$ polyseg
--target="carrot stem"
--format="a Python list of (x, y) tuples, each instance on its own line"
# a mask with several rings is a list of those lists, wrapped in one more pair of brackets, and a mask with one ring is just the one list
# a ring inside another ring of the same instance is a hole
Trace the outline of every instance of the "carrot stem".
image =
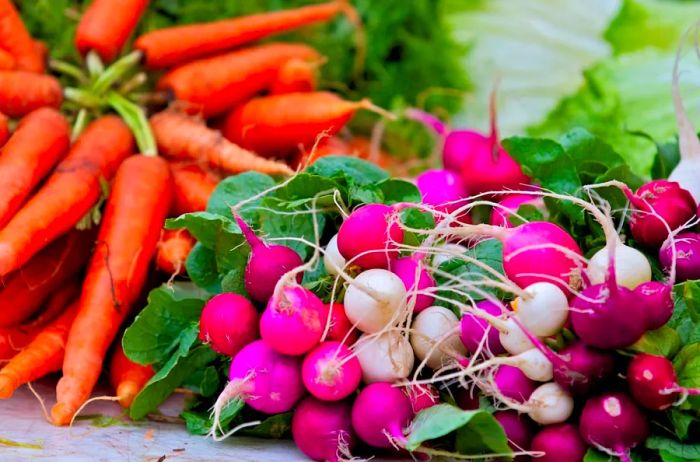
[(105, 93), (113, 84), (134, 68), (134, 67), (141, 59), (142, 53), (139, 51), (133, 51), (116, 61), (102, 72), (92, 85), (91, 90), (97, 94)]
[(143, 155), (150, 156), (156, 156), (158, 152), (154, 136), (145, 113), (142, 108), (138, 106), (116, 92), (112, 91), (107, 94), (107, 103), (122, 117), (133, 133), (140, 151)]
[(87, 53), (85, 60), (86, 67), (89, 75), (91, 79), (97, 79), (105, 70), (104, 64), (98, 54), (92, 50)]

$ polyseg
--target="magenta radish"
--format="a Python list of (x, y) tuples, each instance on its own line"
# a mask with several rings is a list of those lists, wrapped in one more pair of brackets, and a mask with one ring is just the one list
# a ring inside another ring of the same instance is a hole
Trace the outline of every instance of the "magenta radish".
[(328, 274), (336, 276), (339, 274), (339, 270), (342, 270), (346, 264), (346, 260), (340, 253), (337, 242), (338, 237), (337, 234), (331, 238), (326, 246), (323, 258), (324, 266)]
[(460, 177), (452, 171), (443, 169), (426, 170), (416, 177), (416, 184), (421, 194), (422, 202), (433, 207), (440, 212), (451, 213), (467, 203), (463, 200), (469, 195)]
[(524, 194), (512, 194), (504, 197), (498, 202), (499, 206), (494, 206), (491, 212), (489, 222), (491, 225), (509, 228), (513, 227), (509, 218), (516, 213), (521, 205), (531, 205), (544, 212), (546, 211), (546, 207), (543, 198), (539, 196)]
[(588, 447), (580, 436), (578, 428), (574, 425), (570, 424), (561, 424), (544, 427), (533, 439), (530, 448), (531, 452), (540, 452), (544, 455), (535, 459), (539, 462), (583, 462)]
[(420, 312), (414, 319), (410, 336), (410, 341), (418, 361), (426, 361), (427, 366), (432, 369), (437, 369), (448, 364), (453, 356), (463, 357), (466, 353), (466, 349), (460, 339), (459, 334), (459, 328), (460, 322), (455, 314), (449, 309), (438, 306), (431, 306)]
[(199, 331), (199, 340), (210, 345), (213, 350), (224, 355), (233, 356), (245, 346), (257, 338), (258, 334), (258, 314), (250, 301), (241, 295), (230, 293), (222, 293), (209, 300), (201, 313)]
[(628, 190), (624, 190), (635, 210), (630, 217), (630, 228), (633, 238), (642, 245), (649, 247), (658, 247), (665, 241), (669, 234), (669, 229), (673, 231), (695, 216), (697, 204), (690, 193), (674, 181), (660, 180), (654, 180), (643, 185), (633, 194)]
[(290, 411), (296, 403), (305, 393), (301, 371), (301, 358), (283, 355), (270, 348), (263, 340), (257, 340), (247, 345), (236, 354), (232, 361), (229, 374), (230, 382), (237, 383), (243, 399), (246, 403), (254, 409), (267, 414), (276, 414)]
[(424, 385), (418, 384), (409, 385), (406, 390), (408, 396), (411, 402), (412, 410), (416, 414), (423, 410), (438, 404), (440, 403), (440, 396), (438, 390), (433, 386), (429, 384)]
[(461, 175), (462, 167), (472, 155), (473, 151), (489, 143), (488, 138), (479, 132), (467, 130), (456, 130), (448, 133), (444, 140), (442, 156), (444, 168), (457, 173)]
[[(615, 250), (615, 262), (616, 280), (619, 285), (630, 289), (634, 289), (641, 284), (650, 281), (652, 276), (651, 266), (645, 255), (636, 249), (623, 244), (618, 240)], [(601, 284), (605, 281), (608, 274), (608, 268), (610, 261), (607, 247), (603, 247), (592, 256), (586, 271), (590, 284)]]
[(403, 431), (409, 424), (414, 415), (412, 409), (410, 400), (403, 390), (388, 383), (373, 383), (364, 388), (357, 397), (352, 408), (352, 426), (360, 439), (371, 446), (382, 448), (392, 448), (395, 443), (402, 443), (405, 439)]
[(406, 118), (419, 122), (431, 130), (437, 135), (442, 137), (448, 134), (448, 127), (439, 119), (433, 115), (424, 111), (414, 108), (408, 108), (404, 114)]
[(473, 146), (473, 149), (465, 161), (460, 172), (464, 183), (472, 194), (482, 194), (490, 191), (517, 190), (530, 183), (530, 179), (525, 175), (517, 162), (496, 142), (495, 147), (491, 139)]
[(673, 315), (674, 305), (672, 294), (672, 287), (668, 284), (656, 281), (651, 281), (639, 285), (634, 290), (645, 307), (649, 330), (654, 330), (659, 328), (666, 324)]
[(617, 392), (611, 392), (589, 399), (585, 404), (579, 422), (579, 430), (582, 437), (588, 444), (620, 458), (623, 462), (631, 462), (628, 451), (640, 444), (645, 440), (648, 434), (648, 424), (645, 416), (633, 401), (627, 395)]
[(678, 398), (680, 394), (685, 393), (695, 395), (700, 394), (700, 389), (691, 389), (680, 386), (677, 381), (676, 373), (671, 362), (665, 357), (641, 353), (633, 358), (628, 367), (627, 376), (630, 392), (637, 403), (646, 408), (657, 411), (670, 407)]
[(495, 387), (501, 395), (520, 403), (524, 403), (528, 400), (532, 393), (538, 386), (536, 382), (530, 379), (522, 372), (520, 368), (511, 365), (503, 364), (498, 367), (493, 378)]
[(558, 286), (548, 282), (540, 282), (529, 285), (524, 289), (525, 293), (514, 301), (513, 305), (517, 312), (517, 316), (525, 328), (538, 337), (544, 337), (554, 335), (560, 331), (567, 321), (569, 313), (569, 308), (567, 296)]
[(343, 399), (353, 393), (359, 386), (362, 376), (362, 371), (359, 362), (352, 352), (342, 343), (330, 341), (321, 343), (308, 353), (304, 359), (302, 366), (302, 378), (307, 390), (316, 398), (326, 401), (335, 401)]
[(574, 400), (568, 392), (555, 383), (552, 382), (541, 385), (533, 391), (527, 403), (529, 417), (536, 422), (543, 425), (555, 424), (564, 422), (571, 416), (574, 406)]
[(330, 312), (330, 327), (325, 340), (332, 341), (343, 342), (347, 345), (352, 345), (356, 342), (358, 335), (352, 324), (346, 316), (344, 305), (338, 302), (331, 304), (326, 304), (324, 308)]
[(678, 234), (671, 242), (671, 239), (667, 240), (661, 248), (659, 252), (659, 259), (665, 270), (669, 271), (672, 265), (674, 249), (675, 247), (676, 261), (675, 271), (676, 280), (680, 282), (688, 280), (700, 279), (700, 234), (689, 232), (685, 232)]
[(300, 355), (309, 351), (319, 342), (324, 331), (328, 315), (328, 311), (322, 301), (310, 291), (300, 286), (288, 286), (283, 288), (272, 296), (260, 320), (260, 330), (262, 339), (277, 352), (288, 355)]
[[(498, 355), (504, 353), (505, 351), (501, 344), (499, 337), (499, 331), (488, 323), (487, 321), (470, 313), (464, 313), (461, 319), (461, 330), (460, 337), (462, 342), (470, 353), (476, 353), (485, 334), (488, 336), (484, 345), (484, 349), (494, 355)], [(483, 300), (475, 304), (475, 308), (494, 316), (499, 316), (505, 311), (505, 307), (488, 300)]]
[(346, 314), (349, 320), (362, 332), (373, 333), (383, 330), (397, 317), (397, 313), (404, 307), (406, 296), (406, 290), (403, 282), (398, 276), (384, 269), (371, 269), (360, 273), (348, 287), (344, 297), (344, 305)]
[[(261, 240), (250, 228), (240, 216), (236, 215), (235, 219), (252, 250), (246, 267), (244, 279), (246, 290), (253, 300), (266, 304), (273, 293), (277, 283), (285, 273), (302, 265), (302, 258), (292, 249), (283, 245), (270, 245)], [(300, 283), (304, 274), (299, 273), (296, 280)]]
[(529, 451), (534, 432), (534, 424), (528, 417), (512, 410), (496, 411), (493, 415), (503, 429), (508, 441), (508, 443), (512, 450), (518, 452)]
[(421, 293), (417, 294), (418, 291), (426, 291), (435, 288), (436, 284), (433, 278), (423, 262), (423, 256), (419, 254), (414, 255), (393, 260), (390, 265), (390, 270), (401, 279), (408, 293), (408, 297), (409, 301), (414, 299), (413, 311), (417, 314), (433, 304), (434, 297), (429, 294)]
[(480, 405), (479, 394), (473, 391), (458, 385), (456, 389), (452, 389), (451, 393), (456, 405), (463, 410), (474, 410), (479, 409)]
[(353, 348), (362, 368), (363, 379), (365, 383), (384, 382), (393, 382), (408, 377), (414, 365), (414, 353), (410, 343), (402, 334), (396, 331), (388, 331), (381, 334), (372, 336), (368, 334), (362, 335)]
[(300, 402), (294, 411), (291, 425), (292, 437), (297, 447), (309, 458), (321, 462), (329, 461), (334, 462), (341, 460), (340, 454), (349, 452), (355, 445), (355, 438), (353, 434), (351, 419), (351, 404), (345, 401), (335, 402), (320, 401), (312, 397), (307, 397)]
[(381, 268), (388, 268), (390, 260), (398, 257), (397, 245), (403, 242), (403, 231), (398, 223), (389, 223), (395, 210), (391, 206), (380, 204), (368, 204), (362, 206), (351, 213), (341, 225), (337, 237), (337, 245), (341, 255), (351, 264), (359, 266), (364, 269)]

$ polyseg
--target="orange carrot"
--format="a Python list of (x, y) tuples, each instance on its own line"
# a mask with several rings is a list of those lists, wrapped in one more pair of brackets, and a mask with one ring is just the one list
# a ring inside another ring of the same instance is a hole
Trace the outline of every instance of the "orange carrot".
[(50, 108), (43, 108), (35, 110), (23, 118), (0, 154), (0, 229), (4, 226), (21, 206), (32, 191), (43, 177), (47, 175), (68, 149), (70, 142), (70, 133), (71, 129), (67, 121), (57, 110)]
[(15, 326), (29, 319), (53, 293), (73, 278), (85, 266), (91, 252), (94, 233), (73, 231), (50, 245), (40, 252), (25, 265), (8, 278), (0, 293), (0, 327)]
[[(0, 46), (12, 54), (15, 59), (17, 69), (31, 72), (40, 73), (44, 72), (44, 61), (35, 45), (35, 43), (23, 23), (11, 0), (0, 0)], [(4, 87), (0, 84), (0, 88)]]
[(101, 179), (107, 180), (111, 179), (120, 163), (133, 152), (133, 138), (127, 126), (117, 116), (105, 116), (91, 123), (73, 146), (64, 160), (59, 163), (54, 172), (43, 185), (0, 232), (0, 278), (17, 269), (49, 243), (75, 226), (90, 210), (97, 202), (102, 192), (100, 184)]
[(119, 400), (120, 405), (125, 408), (130, 407), (135, 397), (143, 388), (155, 373), (152, 366), (145, 366), (135, 363), (128, 359), (124, 353), (121, 342), (117, 342), (114, 349), (112, 356), (110, 371), (110, 383), (114, 389)]
[(207, 171), (196, 164), (189, 162), (170, 162), (175, 187), (174, 194), (173, 210), (176, 215), (198, 211), (205, 211), (208, 200), (220, 179), (217, 175)]
[(77, 28), (75, 38), (75, 45), (79, 52), (84, 55), (92, 49), (99, 54), (103, 61), (108, 62), (113, 60), (120, 52), (139, 20), (148, 5), (148, 0), (93, 0), (82, 16)]
[(236, 51), (226, 54), (185, 64), (165, 74), (158, 82), (158, 89), (172, 92), (176, 98), (189, 104), (202, 112), (206, 116), (220, 114), (271, 86), (281, 65), (292, 59), (319, 60), (319, 53), (304, 44), (293, 44), (275, 43)]
[(316, 88), (317, 74), (319, 63), (300, 59), (292, 59), (282, 65), (270, 87), (269, 94), (278, 94), (300, 92), (311, 92)]
[(62, 90), (59, 82), (55, 77), (24, 71), (0, 71), (0, 111), (12, 117), (21, 117), (36, 109), (46, 106), (57, 108), (61, 105), (63, 97)]
[(223, 131), (225, 137), (236, 144), (265, 156), (285, 154), (302, 145), (312, 145), (320, 134), (335, 135), (352, 117), (359, 108), (373, 108), (369, 101), (352, 102), (346, 101), (332, 93), (326, 92), (313, 92), (311, 93), (292, 93), (256, 98), (240, 106), (229, 115), (224, 122)]
[(188, 256), (196, 242), (190, 233), (183, 229), (176, 230), (164, 230), (158, 246), (158, 251), (156, 257), (156, 267), (167, 274), (175, 275), (182, 274), (185, 268), (185, 263)]
[(48, 58), (49, 54), (49, 49), (45, 42), (38, 40), (34, 39), (33, 42), (36, 53), (40, 56), (42, 62), (46, 62)]
[(61, 315), (38, 333), (34, 339), (19, 353), (10, 360), (8, 364), (0, 370), (0, 399), (10, 398), (16, 389), (23, 384), (30, 382), (53, 372), (60, 370), (64, 354), (68, 333), (77, 313), (79, 303), (75, 302)]
[(4, 49), (0, 49), (0, 70), (14, 70), (16, 67), (16, 62), (14, 56)]
[(159, 150), (170, 158), (182, 160), (191, 160), (207, 162), (212, 166), (234, 173), (251, 170), (274, 175), (281, 175), (294, 173), (286, 164), (259, 157), (255, 153), (245, 150), (223, 138), (221, 133), (206, 126), (201, 120), (173, 111), (163, 111), (151, 117), (150, 122)]
[(22, 326), (28, 327), (42, 327), (57, 318), (66, 308), (69, 304), (78, 299), (81, 291), (81, 281), (76, 277), (64, 284), (53, 293), (46, 302), (37, 316)]
[(57, 386), (57, 402), (52, 411), (52, 421), (58, 425), (68, 424), (82, 404), (86, 401), (99, 377), (106, 352), (143, 287), (149, 268), (149, 264), (155, 253), (161, 230), (171, 205), (172, 193), (172, 179), (168, 164), (163, 158), (139, 155), (127, 159), (119, 168), (109, 197), (98, 237), (99, 243), (91, 260), (86, 277), (77, 315), (69, 334), (63, 365), (63, 376)]
[(9, 120), (7, 116), (1, 113), (0, 114), (0, 147), (6, 143), (10, 136)]
[(354, 16), (354, 11), (344, 0), (325, 3), (286, 10), (252, 15), (206, 23), (193, 24), (155, 30), (139, 37), (133, 46), (144, 53), (147, 67), (154, 69), (176, 65), (219, 52), (275, 34), (284, 32), (317, 22), (328, 21), (341, 12)]

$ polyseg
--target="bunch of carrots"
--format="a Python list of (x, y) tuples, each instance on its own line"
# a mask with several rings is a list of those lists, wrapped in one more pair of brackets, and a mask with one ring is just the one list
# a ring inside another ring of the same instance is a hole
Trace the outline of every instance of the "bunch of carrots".
[[(126, 407), (154, 373), (151, 369), (129, 362), (116, 340), (124, 321), (131, 316), (154, 263), (172, 276), (180, 273), (194, 241), (185, 231), (162, 231), (166, 217), (203, 210), (217, 183), (226, 175), (251, 170), (283, 176), (325, 154), (369, 155), (368, 143), (336, 136), (359, 108), (380, 111), (367, 101), (349, 102), (332, 93), (317, 90), (317, 72), (324, 59), (315, 49), (300, 43), (250, 44), (260, 39), (344, 14), (360, 31), (357, 15), (349, 4), (341, 0), (293, 9), (157, 30), (136, 37), (131, 54), (119, 58), (148, 5), (148, 0), (93, 0), (80, 20), (74, 42), (87, 63), (99, 61), (104, 72), (81, 90), (64, 89), (57, 78), (46, 73), (47, 47), (31, 37), (10, 0), (0, 1), (0, 281), (0, 399), (9, 398), (18, 387), (50, 373), (62, 371), (50, 419), (57, 425), (68, 425), (88, 399), (106, 364), (111, 364), (109, 377), (120, 403)], [(155, 79), (155, 92), (169, 96), (170, 106), (152, 114), (115, 90), (117, 71), (125, 62), (138, 63)], [(87, 104), (93, 118), (89, 123), (84, 107), (73, 117), (64, 116), (65, 100)], [(361, 62), (363, 46), (356, 51)], [(101, 63), (115, 63), (105, 70)]]

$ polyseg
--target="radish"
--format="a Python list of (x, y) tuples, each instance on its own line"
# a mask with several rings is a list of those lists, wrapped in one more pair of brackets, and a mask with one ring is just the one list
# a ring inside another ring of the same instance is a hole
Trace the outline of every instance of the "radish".
[(423, 263), (423, 256), (417, 253), (411, 256), (400, 258), (392, 261), (390, 265), (390, 270), (400, 278), (409, 294), (409, 300), (415, 299), (413, 307), (413, 312), (418, 313), (432, 305), (434, 301), (434, 297), (429, 294), (421, 293), (417, 294), (418, 291), (423, 292), (435, 288), (436, 282)]
[(457, 173), (461, 173), (462, 168), (471, 156), (475, 146), (480, 146), (488, 143), (488, 138), (479, 132), (467, 130), (456, 130), (448, 133), (444, 140), (442, 156), (444, 168)]
[(504, 358), (504, 363), (518, 367), (529, 379), (539, 382), (547, 382), (553, 378), (553, 369), (552, 364), (545, 355), (536, 348), (532, 348), (516, 355), (510, 357)]
[[(269, 245), (260, 239), (251, 229), (240, 216), (235, 215), (236, 221), (251, 248), (250, 256), (246, 268), (244, 278), (246, 290), (253, 300), (262, 303), (267, 303), (273, 293), (277, 283), (285, 273), (302, 265), (304, 260), (292, 249), (283, 245)], [(303, 274), (299, 273), (297, 277), (297, 282), (301, 282)]]
[(452, 171), (443, 169), (425, 170), (416, 177), (416, 184), (421, 194), (423, 203), (431, 206), (441, 212), (450, 213), (467, 203), (464, 200), (468, 195), (465, 187), (460, 177)]
[(530, 450), (533, 452), (540, 452), (544, 455), (535, 459), (539, 462), (583, 462), (588, 447), (580, 436), (578, 428), (574, 425), (570, 424), (549, 425), (543, 429), (533, 438)]
[(306, 353), (319, 343), (325, 327), (328, 315), (328, 311), (322, 301), (310, 291), (300, 286), (283, 287), (272, 296), (260, 320), (261, 337), (272, 348), (280, 353), (288, 355), (300, 355)]
[(677, 382), (677, 377), (672, 363), (663, 356), (657, 356), (644, 353), (640, 353), (633, 358), (628, 367), (627, 376), (630, 392), (637, 403), (648, 409), (659, 411), (671, 407), (681, 394), (690, 394), (695, 395), (700, 394), (700, 389), (690, 389), (680, 386)]
[(511, 365), (503, 364), (497, 368), (493, 378), (495, 387), (501, 395), (520, 403), (526, 402), (530, 397), (532, 393), (537, 387), (537, 383), (529, 378), (522, 372), (520, 368)]
[(628, 450), (642, 443), (648, 435), (648, 425), (646, 417), (631, 399), (627, 395), (617, 392), (612, 392), (588, 399), (581, 414), (579, 425), (580, 434), (587, 443), (611, 455), (619, 457), (623, 462), (631, 462)]
[(675, 275), (677, 281), (700, 279), (700, 234), (688, 232), (678, 234), (672, 241), (670, 239), (666, 241), (659, 251), (659, 259), (664, 268), (669, 271), (673, 263), (674, 247), (675, 249)]
[[(461, 319), (461, 329), (460, 338), (467, 349), (471, 354), (476, 353), (484, 335), (487, 335), (486, 343), (483, 347), (493, 355), (498, 355), (505, 352), (499, 338), (499, 331), (488, 323), (487, 321), (470, 313), (464, 313)], [(475, 308), (483, 311), (494, 316), (499, 316), (506, 310), (503, 306), (489, 300), (484, 300), (475, 304)]]
[(547, 425), (561, 423), (567, 420), (573, 412), (574, 402), (571, 395), (554, 382), (541, 385), (533, 391), (527, 403), (528, 413), (531, 419), (540, 424)]
[(323, 260), (325, 269), (328, 274), (335, 276), (339, 275), (339, 270), (342, 270), (346, 264), (345, 258), (340, 253), (337, 242), (338, 236), (337, 234), (331, 238), (326, 246)]
[(358, 388), (362, 377), (362, 371), (359, 361), (347, 347), (340, 342), (322, 342), (307, 354), (302, 365), (302, 378), (307, 390), (316, 398), (326, 401), (335, 401), (340, 400), (348, 396)]
[(630, 217), (630, 229), (635, 240), (646, 247), (659, 247), (668, 236), (670, 230), (676, 229), (695, 216), (697, 205), (692, 195), (675, 181), (659, 180), (654, 180), (641, 186), (633, 195), (629, 189), (623, 189), (635, 210)]
[(338, 302), (330, 304), (326, 304), (324, 308), (330, 312), (330, 327), (326, 336), (325, 340), (342, 342), (349, 346), (350, 345), (354, 344), (358, 337), (357, 331), (356, 331), (346, 315), (344, 305)]
[(404, 305), (406, 297), (406, 289), (401, 279), (393, 273), (383, 269), (371, 269), (360, 273), (348, 287), (344, 297), (344, 305), (346, 314), (349, 320), (362, 332), (373, 333), (383, 330), (396, 318), (398, 312)]
[(453, 397), (456, 405), (463, 410), (476, 410), (480, 408), (480, 403), (479, 394), (462, 386), (458, 386), (451, 391)]
[(648, 330), (654, 330), (660, 328), (668, 322), (673, 315), (674, 305), (672, 294), (672, 286), (665, 283), (655, 281), (651, 281), (639, 285), (634, 290), (637, 295), (644, 304), (648, 321)]
[(293, 439), (297, 447), (309, 458), (318, 461), (338, 461), (343, 460), (339, 455), (349, 452), (355, 445), (355, 439), (353, 433), (351, 419), (351, 405), (347, 402), (332, 402), (320, 401), (310, 396), (301, 401), (295, 410), (292, 418), (291, 429)]
[(351, 213), (341, 225), (337, 237), (337, 245), (341, 255), (352, 264), (357, 265), (364, 269), (379, 268), (388, 268), (390, 260), (397, 257), (397, 246), (403, 242), (403, 231), (398, 223), (390, 223), (391, 216), (394, 212), (394, 208), (383, 204), (368, 204), (362, 206)]
[(525, 328), (537, 336), (542, 337), (554, 335), (560, 331), (568, 319), (569, 308), (567, 297), (558, 286), (548, 282), (540, 282), (529, 285), (524, 289), (525, 295), (517, 298), (513, 304), (514, 309)]
[(364, 383), (385, 382), (391, 382), (407, 378), (414, 366), (414, 353), (410, 343), (404, 336), (395, 331), (388, 331), (376, 336), (370, 336), (366, 334), (360, 337), (354, 349), (362, 369)]
[(505, 350), (512, 355), (517, 355), (533, 348), (533, 343), (526, 333), (515, 319), (516, 315), (504, 321), (502, 328), (499, 333), (499, 341)]
[[(288, 412), (305, 393), (301, 371), (301, 358), (283, 355), (270, 348), (263, 340), (256, 340), (246, 346), (236, 354), (232, 361), (229, 374), (229, 379), (239, 391), (240, 395), (248, 405), (254, 409), (267, 414), (274, 414)], [(222, 394), (231, 395), (230, 386)]]
[(395, 387), (388, 383), (373, 383), (364, 388), (357, 397), (353, 406), (351, 415), (353, 428), (360, 439), (369, 445), (381, 448), (392, 448), (395, 442), (402, 443), (405, 439), (403, 431), (409, 424), (414, 415), (409, 397), (400, 389)]
[(521, 205), (531, 205), (543, 212), (547, 210), (542, 197), (525, 194), (511, 194), (504, 197), (498, 202), (499, 206), (494, 206), (491, 212), (489, 221), (490, 225), (512, 228), (513, 226), (509, 218), (516, 213)]
[(512, 410), (505, 411), (496, 411), (493, 415), (503, 429), (508, 441), (509, 446), (512, 450), (518, 452), (529, 451), (534, 432), (534, 424), (528, 417)]
[(199, 329), (199, 339), (204, 343), (208, 343), (215, 352), (230, 356), (234, 356), (245, 346), (257, 338), (258, 334), (258, 314), (251, 302), (243, 296), (233, 293), (222, 293), (211, 298), (207, 303), (201, 313)]
[(440, 397), (439, 393), (435, 387), (429, 384), (422, 385), (418, 384), (411, 384), (406, 390), (409, 398), (411, 402), (412, 410), (416, 414), (423, 410), (438, 404), (440, 403)]
[[(615, 263), (616, 279), (618, 284), (629, 289), (634, 289), (639, 285), (646, 282), (651, 281), (652, 275), (651, 265), (645, 255), (636, 249), (623, 244), (618, 240), (615, 250)], [(590, 284), (601, 284), (605, 282), (610, 261), (607, 247), (604, 247), (595, 253), (589, 261), (588, 267), (586, 271)]]
[(451, 243), (445, 243), (440, 246), (440, 252), (432, 256), (432, 262), (433, 266), (438, 267), (443, 263), (451, 259), (459, 256), (463, 254), (468, 251), (467, 247), (459, 244)]
[(432, 306), (420, 312), (413, 321), (410, 341), (416, 356), (421, 361), (426, 361), (427, 366), (434, 370), (448, 364), (451, 358), (456, 354), (460, 357), (466, 355), (466, 349), (459, 337), (459, 320), (453, 312), (446, 308), (438, 306)]

